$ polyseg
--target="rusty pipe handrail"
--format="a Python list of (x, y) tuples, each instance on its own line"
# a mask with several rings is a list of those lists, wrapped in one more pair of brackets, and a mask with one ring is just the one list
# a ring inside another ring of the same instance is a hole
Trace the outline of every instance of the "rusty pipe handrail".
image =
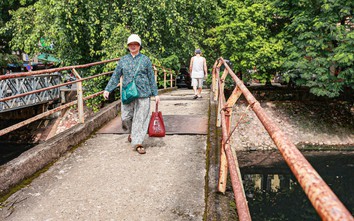
[(57, 68), (48, 69), (42, 70), (34, 71), (23, 73), (15, 73), (7, 75), (4, 75), (0, 76), (0, 80), (3, 80), (13, 78), (24, 77), (36, 75), (52, 73), (62, 71), (76, 69), (85, 68), (101, 64), (104, 64), (109, 63), (115, 61), (119, 61), (120, 59), (121, 58), (117, 58), (113, 59), (96, 62), (80, 65), (68, 66)]
[(0, 99), (0, 102), (2, 102), (17, 98), (41, 92), (48, 90), (54, 89), (57, 88), (64, 86), (73, 84), (79, 82), (80, 82), (91, 79), (101, 76), (107, 75), (113, 73), (113, 71), (109, 71), (111, 72), (107, 72), (84, 78), (81, 78), (77, 80), (64, 83), (60, 84), (59, 84), (45, 88), (40, 89), (31, 91), (24, 93), (11, 96), (3, 98)]
[[(26, 120), (8, 127), (4, 129), (0, 130), (0, 136), (15, 130), (21, 127), (38, 120), (42, 118), (50, 115), (61, 110), (68, 108), (74, 105), (78, 104), (78, 100), (73, 100), (75, 101), (70, 102), (55, 108), (37, 115)], [(87, 100), (103, 94), (103, 91), (101, 91), (90, 95), (83, 98), (83, 100)]]
[(253, 110), (258, 118), (264, 126), (280, 152), (301, 186), (319, 215), (324, 220), (354, 220), (353, 217), (316, 171), (286, 135), (275, 125), (264, 111), (260, 104), (250, 92), (240, 79), (235, 74), (224, 60), (223, 58), (219, 58), (219, 62), (224, 65), (235, 82), (237, 87), (239, 87), (249, 104), (251, 104)]
[[(251, 217), (248, 206), (246, 197), (245, 196), (242, 181), (239, 179), (240, 177), (239, 171), (236, 166), (233, 162), (235, 160), (231, 150), (231, 146), (228, 138), (229, 136), (229, 131), (227, 128), (226, 121), (227, 123), (224, 109), (222, 109), (221, 114), (222, 137), (223, 143), (224, 144), (222, 147), (224, 150), (226, 154), (229, 171), (235, 199), (237, 211), (239, 218), (240, 221), (248, 221), (252, 220)], [(224, 102), (224, 98), (220, 99), (220, 101), (221, 107), (225, 106)], [(224, 93), (219, 93), (220, 96), (224, 96)], [(220, 87), (220, 80), (219, 83), (219, 89)]]

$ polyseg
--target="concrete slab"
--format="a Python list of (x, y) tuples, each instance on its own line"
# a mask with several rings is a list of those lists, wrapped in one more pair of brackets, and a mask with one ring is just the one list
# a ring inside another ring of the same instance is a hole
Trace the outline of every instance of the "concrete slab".
[[(164, 122), (166, 131), (166, 134), (170, 135), (175, 134), (202, 134), (206, 135), (208, 128), (208, 118), (205, 116), (200, 116), (178, 115), (163, 115)], [(122, 124), (121, 117), (117, 117), (111, 121), (103, 127), (96, 133), (100, 134), (127, 134), (127, 131), (122, 130)]]
[[(166, 130), (166, 134), (207, 134), (208, 126), (208, 115), (205, 114), (209, 107), (209, 99), (208, 90), (203, 90), (203, 97), (195, 100), (193, 98), (193, 90), (183, 89), (172, 91), (171, 92), (160, 95), (161, 99), (161, 105), (159, 105), (159, 111), (161, 111), (163, 115)], [(120, 116), (118, 116), (99, 130), (97, 133), (110, 134), (123, 134), (128, 133), (122, 129), (122, 125)], [(155, 111), (155, 103), (153, 100), (151, 103), (151, 111)]]

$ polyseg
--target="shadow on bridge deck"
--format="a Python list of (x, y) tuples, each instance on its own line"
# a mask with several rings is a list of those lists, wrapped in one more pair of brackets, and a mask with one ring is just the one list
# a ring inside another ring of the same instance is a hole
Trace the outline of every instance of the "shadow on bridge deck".
[(28, 186), (13, 194), (7, 201), (5, 206), (0, 209), (0, 216), (5, 220), (203, 220), (205, 205), (206, 152), (208, 127), (209, 101), (209, 90), (204, 90), (202, 99), (193, 100), (193, 90), (177, 90), (162, 95), (159, 108), (166, 117), (166, 127), (168, 132), (165, 138), (147, 138), (145, 144), (148, 154), (140, 155), (132, 149), (127, 140), (127, 135), (119, 132), (119, 121), (117, 117), (83, 143), (72, 152), (62, 157)]
[[(180, 90), (173, 93), (166, 95), (161, 96), (162, 101), (158, 111), (162, 111), (165, 126), (167, 135), (180, 134), (188, 134), (193, 135), (197, 134), (206, 135), (208, 131), (208, 117), (205, 113), (208, 107), (205, 102), (206, 100), (202, 98), (198, 100), (192, 100), (191, 90)], [(120, 116), (118, 116), (103, 127), (96, 133), (100, 134), (124, 134), (127, 132), (122, 129), (122, 122)], [(153, 112), (155, 103), (156, 102), (152, 101), (151, 106)]]

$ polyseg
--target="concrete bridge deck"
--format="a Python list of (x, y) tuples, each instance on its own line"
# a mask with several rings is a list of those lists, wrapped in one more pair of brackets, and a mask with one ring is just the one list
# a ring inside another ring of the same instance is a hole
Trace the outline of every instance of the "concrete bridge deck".
[[(205, 208), (205, 186), (207, 134), (188, 135), (174, 134), (170, 133), (163, 138), (147, 138), (145, 143), (147, 154), (141, 156), (131, 148), (126, 134), (96, 133), (71, 152), (62, 157), (29, 185), (12, 195), (7, 201), (6, 205), (0, 209), (0, 216), (2, 220), (156, 220), (203, 220)], [(194, 116), (198, 118), (208, 118), (209, 104), (209, 91), (205, 90), (202, 99), (193, 100), (193, 90), (178, 90), (161, 95), (161, 104), (159, 108), (164, 115)]]

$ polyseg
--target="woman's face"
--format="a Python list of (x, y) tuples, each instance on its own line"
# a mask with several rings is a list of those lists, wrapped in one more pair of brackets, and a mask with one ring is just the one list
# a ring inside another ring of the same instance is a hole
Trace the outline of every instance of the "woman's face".
[(132, 55), (135, 55), (139, 53), (140, 47), (139, 43), (135, 42), (133, 42), (128, 45), (129, 50)]

